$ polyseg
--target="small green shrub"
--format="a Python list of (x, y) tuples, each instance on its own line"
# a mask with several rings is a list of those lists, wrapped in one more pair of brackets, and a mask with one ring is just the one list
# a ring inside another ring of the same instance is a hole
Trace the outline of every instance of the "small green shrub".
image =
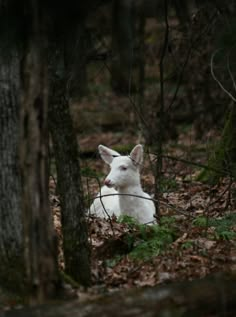
[(161, 225), (168, 226), (172, 226), (176, 221), (174, 217), (168, 216), (163, 216), (162, 218), (161, 216), (160, 223)]
[(181, 248), (186, 250), (192, 248), (194, 244), (194, 242), (190, 240), (188, 240), (184, 242), (183, 243), (181, 246)]
[(174, 217), (162, 217), (159, 225), (149, 225), (139, 224), (135, 219), (127, 215), (123, 215), (118, 218), (119, 222), (127, 224), (129, 226), (130, 230), (123, 238), (130, 251), (129, 256), (135, 259), (147, 260), (157, 255), (161, 252), (171, 243), (175, 240), (176, 236), (175, 221)]
[(118, 217), (118, 222), (128, 224), (126, 225), (134, 226), (138, 225), (138, 224), (137, 220), (130, 216), (126, 215), (122, 215)]
[(216, 239), (229, 240), (236, 239), (236, 233), (233, 229), (233, 226), (235, 226), (236, 220), (236, 213), (233, 213), (221, 218), (215, 219), (204, 217), (205, 216), (198, 217), (193, 221), (193, 225), (201, 227), (214, 227), (215, 229), (215, 237)]
[(194, 226), (205, 227), (208, 225), (209, 225), (209, 221), (206, 217), (202, 216), (201, 216), (197, 217), (197, 218), (192, 221), (194, 222), (192, 222)]
[(151, 226), (145, 226), (147, 227), (141, 226), (139, 231), (140, 235), (136, 241), (135, 241), (133, 250), (128, 254), (134, 259), (147, 260), (159, 254), (165, 249), (165, 247), (173, 242), (175, 238), (175, 234), (173, 228), (169, 228), (165, 226), (157, 225)]
[(236, 239), (236, 232), (232, 231), (228, 231), (228, 230), (223, 231), (217, 230), (215, 234), (217, 239), (226, 240), (231, 240)]
[(162, 244), (158, 239), (152, 239), (149, 241), (145, 241), (141, 242), (138, 246), (136, 246), (130, 254), (130, 257), (137, 260), (147, 260), (155, 256), (159, 255), (161, 250)]

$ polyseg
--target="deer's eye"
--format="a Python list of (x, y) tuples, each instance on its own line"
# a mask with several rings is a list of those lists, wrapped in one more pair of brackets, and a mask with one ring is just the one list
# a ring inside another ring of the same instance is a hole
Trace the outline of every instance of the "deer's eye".
[(120, 166), (120, 170), (122, 171), (126, 171), (127, 169), (127, 167), (125, 166)]

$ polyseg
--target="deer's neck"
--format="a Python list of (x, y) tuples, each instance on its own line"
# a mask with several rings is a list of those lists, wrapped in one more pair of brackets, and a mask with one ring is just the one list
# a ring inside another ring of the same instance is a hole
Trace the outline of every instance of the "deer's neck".
[(138, 215), (140, 203), (142, 203), (142, 198), (138, 198), (143, 196), (144, 194), (142, 188), (140, 184), (136, 185), (118, 189), (118, 194), (120, 194), (118, 197), (121, 214), (123, 213), (130, 216), (135, 217), (137, 212), (137, 216)]
[[(136, 185), (121, 187), (122, 188), (117, 188), (118, 193), (123, 194), (137, 194), (137, 195), (143, 192), (142, 188), (140, 183), (137, 183)], [(122, 197), (121, 195), (120, 197)]]

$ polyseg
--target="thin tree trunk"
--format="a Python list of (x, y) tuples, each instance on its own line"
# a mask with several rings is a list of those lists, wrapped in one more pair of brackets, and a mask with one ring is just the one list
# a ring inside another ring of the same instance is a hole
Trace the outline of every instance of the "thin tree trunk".
[(114, 57), (113, 58), (111, 68), (111, 85), (114, 91), (118, 94), (124, 94), (131, 93), (135, 91), (135, 87), (134, 78), (132, 78), (132, 68), (134, 65), (134, 29), (135, 27), (134, 16), (132, 8), (132, 1), (128, 0), (114, 0), (112, 6), (112, 49)]
[(66, 273), (86, 287), (90, 284), (90, 252), (88, 242), (87, 224), (85, 217), (85, 209), (81, 181), (79, 157), (78, 145), (70, 114), (67, 100), (65, 98), (65, 87), (64, 80), (57, 79), (53, 83), (53, 94), (49, 109), (49, 115), (50, 131), (52, 138), (56, 163), (58, 183), (58, 190), (60, 195), (61, 205), (62, 219), (63, 239)]
[(80, 18), (80, 23), (72, 28), (67, 36), (66, 35), (65, 52), (66, 67), (68, 70), (68, 78), (67, 80), (68, 94), (72, 103), (78, 101), (87, 94), (88, 90), (87, 65), (87, 58), (89, 41), (86, 32), (85, 24), (86, 18)]
[(165, 25), (165, 31), (159, 65), (160, 71), (160, 106), (158, 101), (157, 110), (156, 115), (156, 125), (158, 128), (158, 132), (156, 138), (156, 150), (157, 158), (156, 156), (155, 177), (155, 191), (154, 195), (156, 203), (156, 217), (159, 218), (160, 216), (160, 203), (159, 203), (161, 192), (161, 184), (163, 180), (163, 170), (162, 172), (163, 164), (163, 135), (164, 131), (165, 113), (165, 95), (164, 74), (165, 66), (164, 64), (168, 46), (169, 34), (168, 11), (169, 0), (165, 0), (164, 3)]
[(54, 228), (48, 200), (48, 129), (47, 125), (48, 89), (47, 58), (46, 60), (47, 44), (45, 32), (42, 28), (46, 26), (43, 13), (38, 6), (39, 4), (34, 2), (28, 9), (32, 16), (32, 33), (28, 34), (28, 46), (23, 66), (23, 92), (21, 118), (21, 161), (23, 188), (23, 195), (24, 236), (25, 258), (28, 290), (30, 295), (32, 304), (42, 302), (46, 299), (53, 298), (57, 293), (57, 288), (59, 285), (59, 278), (56, 252), (57, 252)]

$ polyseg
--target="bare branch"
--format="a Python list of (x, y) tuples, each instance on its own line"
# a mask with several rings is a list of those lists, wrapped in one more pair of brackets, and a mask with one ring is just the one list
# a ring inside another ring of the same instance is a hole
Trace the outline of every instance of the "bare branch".
[(236, 92), (236, 84), (235, 79), (232, 73), (230, 65), (230, 56), (231, 52), (229, 52), (227, 56), (227, 68), (231, 79), (233, 84), (234, 89)]
[(231, 99), (235, 102), (236, 102), (236, 98), (227, 90), (216, 76), (214, 72), (214, 59), (216, 55), (221, 49), (216, 50), (212, 55), (211, 60), (211, 72), (213, 79), (217, 82), (220, 87), (230, 98)]

